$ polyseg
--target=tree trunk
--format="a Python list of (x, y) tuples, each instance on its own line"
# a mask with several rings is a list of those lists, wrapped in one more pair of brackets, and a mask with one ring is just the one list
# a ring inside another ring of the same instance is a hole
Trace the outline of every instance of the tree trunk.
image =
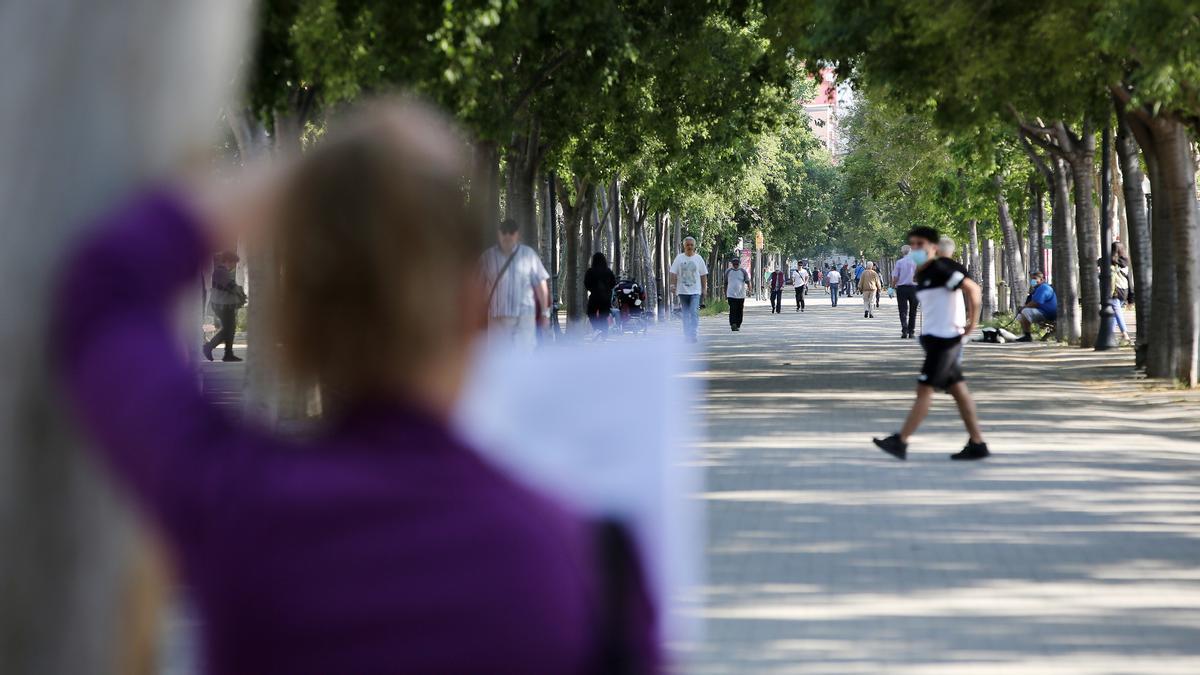
[(71, 432), (42, 349), (52, 341), (45, 328), (59, 262), (82, 225), (138, 187), (180, 164), (193, 149), (213, 146), (214, 115), (220, 110), (240, 59), (248, 20), (245, 4), (228, 0), (205, 3), (162, 3), (143, 0), (60, 1), (0, 3), (0, 79), (6, 86), (0, 113), (0, 201), (5, 207), (4, 244), (0, 249), (0, 266), (5, 270), (7, 319), (0, 341), (7, 355), (0, 377), (0, 545), (0, 673), (26, 675), (126, 672), (138, 655), (118, 652), (142, 617), (134, 616), (135, 587), (147, 583), (131, 566), (138, 557), (133, 520)]
[(1085, 348), (1093, 347), (1099, 330), (1099, 306), (1101, 301), (1097, 260), (1100, 254), (1099, 230), (1095, 212), (1092, 188), (1095, 160), (1095, 138), (1089, 125), (1085, 125), (1077, 150), (1071, 154), (1069, 161), (1074, 185), (1076, 234), (1078, 242), (1079, 299), (1081, 306), (1081, 328), (1080, 345)]
[(1052, 224), (1052, 235), (1054, 278), (1054, 286), (1058, 299), (1058, 319), (1056, 323), (1056, 339), (1072, 344), (1079, 344), (1081, 327), (1079, 308), (1078, 253), (1073, 223), (1068, 213), (1070, 206), (1070, 175), (1065, 160), (1052, 156), (1051, 161), (1053, 173)]
[(539, 143), (540, 137), (539, 125), (532, 121), (527, 132), (515, 135), (505, 154), (506, 172), (506, 196), (505, 205), (506, 217), (515, 220), (520, 228), (522, 242), (536, 248), (539, 246), (536, 212), (536, 199), (534, 186), (540, 163)]
[(1030, 183), (1030, 190), (1032, 202), (1029, 212), (1030, 217), (1029, 238), (1029, 258), (1028, 265), (1030, 273), (1037, 271), (1045, 272), (1044, 268), (1044, 253), (1043, 255), (1045, 228), (1044, 193), (1041, 182), (1033, 179)]
[(993, 177), (993, 183), (997, 190), (996, 197), (999, 221), (1003, 240), (1004, 264), (1006, 281), (1010, 296), (1014, 302), (1022, 302), (1028, 293), (1028, 285), (1027, 274), (1022, 256), (1020, 241), (1002, 190), (1002, 183), (998, 175)]
[(994, 241), (990, 238), (982, 240), (980, 283), (982, 287), (981, 320), (987, 320), (992, 318), (997, 309), (995, 269), (995, 248)]
[(666, 320), (669, 315), (672, 302), (669, 296), (669, 279), (667, 271), (668, 261), (664, 251), (667, 239), (662, 212), (657, 212), (654, 217), (655, 242), (655, 270), (658, 277), (658, 283), (655, 291), (658, 295), (658, 317), (660, 321)]
[(1180, 358), (1178, 325), (1180, 313), (1177, 267), (1185, 262), (1177, 256), (1174, 244), (1174, 223), (1171, 218), (1170, 193), (1163, 164), (1160, 138), (1161, 122), (1146, 110), (1131, 107), (1125, 112), (1124, 118), (1143, 153), (1151, 186), (1153, 201), (1148, 205), (1152, 251), (1153, 285), (1150, 301), (1150, 333), (1146, 358), (1146, 372), (1149, 377), (1174, 377), (1179, 370)]
[[(280, 272), (278, 259), (267, 240), (248, 250), (247, 272), (252, 294), (246, 308), (247, 330), (247, 350), (243, 402), (246, 413), (268, 427), (298, 427), (310, 414), (317, 392), (311, 383), (285, 382), (280, 378), (279, 361), (279, 344), (273, 333), (274, 322), (271, 312), (275, 304)], [(312, 88), (294, 89), (289, 95), (287, 108), (275, 111), (273, 140), (276, 159), (296, 158), (301, 152), (303, 131), (314, 110), (315, 92)]]
[(623, 223), (622, 218), (620, 183), (619, 179), (614, 179), (611, 190), (613, 234), (613, 253), (612, 268), (615, 275), (619, 278), (625, 274), (625, 257), (622, 252), (623, 235), (622, 230)]
[(969, 232), (968, 271), (971, 276), (982, 283), (982, 266), (980, 252), (980, 246), (978, 234), (978, 225), (975, 219), (969, 220)]
[(1162, 175), (1161, 190), (1154, 193), (1160, 202), (1156, 207), (1170, 224), (1176, 291), (1174, 310), (1177, 315), (1175, 325), (1175, 339), (1177, 359), (1174, 377), (1188, 388), (1197, 386), (1200, 363), (1200, 260), (1200, 207), (1198, 209), (1195, 176), (1196, 170), (1191, 151), (1187, 128), (1180, 121), (1167, 117), (1159, 117), (1155, 126), (1155, 137), (1157, 148), (1157, 167)]
[(659, 300), (657, 292), (659, 275), (655, 272), (655, 259), (646, 229), (646, 208), (635, 196), (630, 202), (629, 218), (632, 240), (636, 253), (635, 258), (639, 259), (639, 265), (633, 268), (647, 296), (647, 305), (643, 308), (649, 318), (656, 316)]
[(595, 186), (576, 177), (574, 181), (575, 188), (574, 201), (564, 187), (560, 187), (560, 200), (563, 207), (563, 239), (566, 246), (566, 259), (565, 282), (563, 293), (566, 301), (568, 320), (572, 322), (582, 321), (585, 313), (585, 292), (582, 282), (582, 276), (586, 265), (581, 259), (581, 250), (590, 239), (590, 234), (584, 231), (590, 224), (595, 192)]
[(1125, 217), (1128, 227), (1128, 237), (1125, 241), (1131, 260), (1135, 298), (1135, 315), (1137, 338), (1137, 363), (1144, 367), (1152, 331), (1153, 263), (1149, 222), (1142, 188), (1144, 177), (1139, 161), (1137, 145), (1123, 116), (1119, 113), (1115, 147), (1122, 177), (1122, 187)]
[(499, 153), (495, 141), (480, 141), (474, 145), (475, 155), (475, 167), (470, 192), (470, 199), (474, 202), (478, 201), (480, 211), (484, 218), (485, 233), (490, 240), (495, 237), (494, 233), (500, 220), (499, 189)]

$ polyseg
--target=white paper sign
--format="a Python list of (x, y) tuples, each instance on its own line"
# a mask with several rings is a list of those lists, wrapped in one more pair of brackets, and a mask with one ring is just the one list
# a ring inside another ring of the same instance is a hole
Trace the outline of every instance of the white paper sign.
[(698, 412), (695, 379), (685, 377), (684, 347), (668, 340), (648, 338), (552, 347), (529, 353), (490, 348), (478, 351), (472, 377), (455, 419), (461, 435), (510, 474), (590, 516), (615, 517), (628, 525), (637, 541), (661, 615), (665, 641), (691, 641), (701, 639), (698, 607), (688, 606), (703, 580), (703, 512), (698, 499), (702, 478), (696, 463), (688, 460)]

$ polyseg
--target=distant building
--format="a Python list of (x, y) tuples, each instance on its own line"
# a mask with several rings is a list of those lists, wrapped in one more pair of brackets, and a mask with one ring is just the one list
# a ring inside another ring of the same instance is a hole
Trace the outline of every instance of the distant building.
[(812, 131), (830, 153), (835, 163), (847, 152), (840, 134), (840, 117), (852, 101), (854, 91), (846, 84), (838, 85), (832, 68), (826, 68), (821, 70), (821, 80), (818, 84), (816, 96), (802, 105), (809, 118)]

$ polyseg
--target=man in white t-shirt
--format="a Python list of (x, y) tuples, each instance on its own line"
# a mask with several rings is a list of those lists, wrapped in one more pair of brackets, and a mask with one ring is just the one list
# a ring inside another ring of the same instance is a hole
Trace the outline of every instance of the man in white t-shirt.
[(935, 390), (945, 391), (953, 397), (969, 435), (969, 441), (962, 451), (950, 457), (955, 460), (978, 460), (990, 455), (980, 430), (974, 402), (966, 385), (961, 369), (962, 346), (977, 326), (981, 301), (981, 289), (962, 265), (950, 258), (938, 256), (939, 233), (931, 227), (922, 226), (912, 229), (907, 238), (912, 250), (910, 256), (917, 269), (915, 277), (918, 299), (923, 309), (922, 334), (919, 341), (926, 354), (918, 381), (915, 401), (901, 430), (897, 433), (873, 441), (877, 446), (898, 459), (906, 459), (908, 440), (928, 414)]
[(697, 335), (700, 300), (706, 289), (708, 270), (703, 258), (696, 253), (696, 240), (690, 236), (685, 238), (683, 243), (684, 251), (676, 256), (670, 267), (670, 280), (680, 304), (684, 336), (688, 342), (697, 342)]
[(841, 282), (841, 274), (836, 267), (832, 267), (827, 274), (828, 284), (832, 307), (836, 307), (838, 303), (839, 291), (839, 286)]
[(750, 280), (749, 274), (740, 266), (740, 261), (737, 257), (731, 261), (731, 268), (726, 271), (726, 293), (729, 306), (729, 320), (732, 331), (739, 331), (743, 320), (745, 298)]
[(796, 301), (796, 312), (804, 312), (805, 308), (805, 296), (810, 279), (810, 275), (803, 261), (798, 268), (791, 271), (791, 282), (794, 288)]

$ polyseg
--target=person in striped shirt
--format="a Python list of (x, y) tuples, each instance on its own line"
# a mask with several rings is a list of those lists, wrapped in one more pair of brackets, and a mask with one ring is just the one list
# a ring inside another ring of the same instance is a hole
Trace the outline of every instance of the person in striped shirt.
[(488, 337), (495, 342), (532, 350), (537, 344), (537, 329), (548, 325), (550, 300), (548, 282), (549, 276), (537, 252), (532, 248), (521, 243), (519, 227), (511, 217), (500, 223), (497, 233), (498, 242), (481, 255), (480, 266), (488, 299)]

